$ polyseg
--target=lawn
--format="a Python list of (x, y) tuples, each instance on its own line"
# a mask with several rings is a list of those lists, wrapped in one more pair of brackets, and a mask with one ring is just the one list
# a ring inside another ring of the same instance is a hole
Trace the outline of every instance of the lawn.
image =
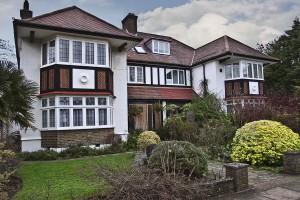
[(70, 160), (53, 161), (33, 162), (23, 162), (17, 174), (23, 181), (23, 188), (14, 198), (14, 200), (33, 199), (53, 199), (57, 200), (64, 199), (76, 199), (84, 197), (88, 197), (101, 193), (100, 189), (106, 182), (96, 177), (93, 172), (92, 166), (105, 163), (118, 170), (121, 165), (125, 169), (132, 164), (132, 154), (120, 154), (118, 155), (107, 155), (99, 157)]

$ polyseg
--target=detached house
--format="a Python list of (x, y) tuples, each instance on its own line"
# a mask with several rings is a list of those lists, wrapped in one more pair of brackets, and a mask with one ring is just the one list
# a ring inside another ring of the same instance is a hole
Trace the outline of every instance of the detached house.
[(259, 103), (264, 100), (263, 89), (263, 66), (279, 61), (263, 54), (227, 36), (223, 37), (196, 49), (182, 43), (173, 38), (154, 34), (137, 32), (137, 17), (130, 12), (123, 20), (123, 29), (118, 28), (74, 6), (34, 17), (29, 8), (29, 2), (25, 0), (23, 8), (20, 12), (21, 18), (13, 20), (18, 67), (24, 71), (27, 78), (39, 83), (40, 90), (34, 105), (35, 126), (38, 130), (21, 131), (22, 151), (34, 151), (43, 148), (65, 148), (72, 144), (78, 143), (95, 147), (105, 144), (110, 144), (115, 134), (126, 136), (128, 128), (128, 113), (132, 107), (137, 105), (142, 108), (140, 118), (135, 124), (135, 128), (141, 128), (147, 130), (158, 128), (167, 116), (166, 110), (157, 111), (157, 105), (164, 106), (168, 104), (183, 104), (190, 101), (199, 91), (199, 84), (206, 79), (209, 91), (218, 93), (227, 103), (229, 109), (234, 103), (248, 101)]

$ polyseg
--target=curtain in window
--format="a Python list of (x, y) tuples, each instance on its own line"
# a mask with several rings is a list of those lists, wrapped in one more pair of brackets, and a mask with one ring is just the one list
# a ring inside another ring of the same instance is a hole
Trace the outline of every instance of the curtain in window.
[(99, 125), (107, 125), (107, 109), (99, 109)]
[(82, 109), (73, 109), (73, 126), (83, 126), (83, 114)]
[(73, 41), (73, 62), (76, 63), (82, 63), (82, 42), (78, 41)]
[(86, 109), (86, 125), (89, 126), (94, 126), (95, 124), (95, 109)]
[(60, 109), (60, 127), (69, 127), (69, 109)]
[(97, 44), (97, 63), (100, 65), (106, 65), (106, 45), (104, 44)]

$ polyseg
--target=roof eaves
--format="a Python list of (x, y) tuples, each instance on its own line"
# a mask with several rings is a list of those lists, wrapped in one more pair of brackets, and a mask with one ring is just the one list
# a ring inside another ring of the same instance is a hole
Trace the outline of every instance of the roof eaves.
[(15, 20), (16, 24), (16, 25), (26, 27), (42, 29), (49, 30), (54, 30), (63, 32), (74, 33), (89, 35), (94, 36), (108, 37), (109, 38), (122, 39), (139, 42), (140, 42), (144, 39), (139, 37), (130, 35), (126, 36), (112, 34), (97, 32), (93, 32), (81, 30), (73, 29), (66, 28), (53, 26), (38, 24), (34, 23), (26, 22), (22, 20)]

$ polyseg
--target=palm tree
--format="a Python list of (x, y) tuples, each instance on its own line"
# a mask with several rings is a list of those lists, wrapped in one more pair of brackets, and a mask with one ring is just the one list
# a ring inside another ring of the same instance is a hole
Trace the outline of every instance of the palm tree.
[(27, 79), (24, 74), (22, 70), (17, 69), (14, 63), (3, 59), (0, 63), (0, 128), (13, 123), (20, 126), (20, 128), (34, 128), (33, 124), (34, 118), (32, 111), (34, 99), (37, 92), (37, 84), (34, 82)]

